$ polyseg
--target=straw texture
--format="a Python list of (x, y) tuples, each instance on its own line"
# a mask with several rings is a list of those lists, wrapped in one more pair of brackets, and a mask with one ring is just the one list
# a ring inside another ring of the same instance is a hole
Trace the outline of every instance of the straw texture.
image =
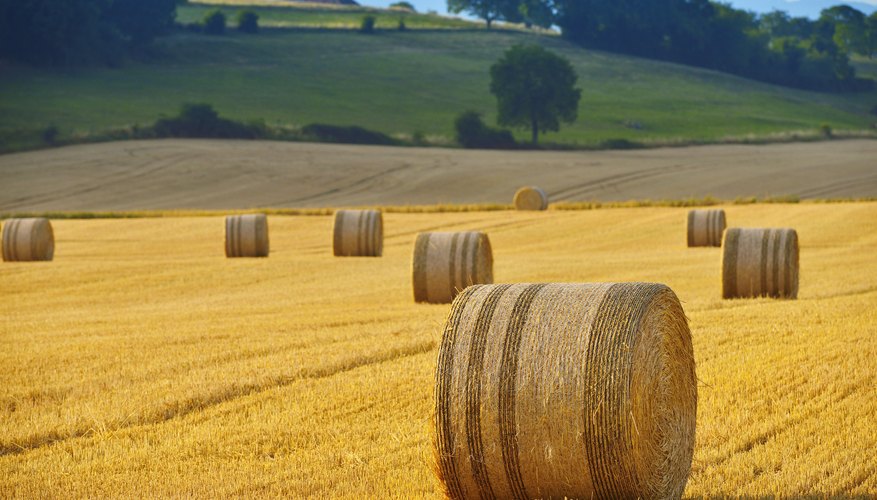
[(795, 299), (798, 293), (799, 271), (799, 252), (797, 232), (793, 229), (750, 229), (730, 228), (725, 232), (723, 259), (723, 298), (773, 297)]
[(723, 233), (726, 228), (726, 219), (724, 210), (692, 210), (688, 212), (687, 235), (687, 239), (688, 247), (702, 247), (706, 246), (715, 247), (721, 246)]
[(269, 244), (267, 216), (263, 214), (226, 216), (226, 229), (225, 246), (226, 256), (230, 258), (241, 257), (267, 257), (269, 253)]
[(340, 210), (335, 213), (335, 219), (333, 231), (333, 250), (335, 256), (345, 256), (378, 257), (382, 256), (383, 242), (383, 225), (382, 212), (375, 210)]
[(450, 303), (458, 293), (469, 286), (476, 284), (489, 284), (493, 282), (493, 261), (491, 245), (487, 235), (480, 232), (468, 232), (446, 233), (422, 233), (417, 236), (413, 258), (413, 279), (414, 297), (416, 302), (442, 303)]
[(54, 254), (54, 236), (52, 226), (48, 219), (42, 218), (21, 218), (4, 220), (2, 232), (2, 254), (3, 260), (8, 262), (21, 261), (52, 261)]
[(518, 210), (535, 211), (547, 210), (549, 203), (549, 199), (545, 191), (538, 187), (522, 187), (516, 193), (514, 199), (515, 208)]
[(666, 285), (627, 283), (623, 284), (527, 284), (474, 286), (465, 290), (454, 302), (443, 333), (436, 369), (433, 437), (436, 473), (450, 498), (680, 498), (688, 479), (695, 440), (697, 385), (690, 331), (678, 298)]

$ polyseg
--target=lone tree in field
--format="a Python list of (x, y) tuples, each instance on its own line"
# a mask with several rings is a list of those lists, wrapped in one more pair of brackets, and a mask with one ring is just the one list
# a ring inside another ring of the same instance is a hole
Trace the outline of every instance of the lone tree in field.
[(578, 78), (572, 66), (568, 60), (536, 45), (527, 46), (517, 45), (507, 51), (501, 59), (490, 68), (491, 80), (490, 91), (497, 97), (498, 111), (498, 124), (505, 126), (531, 129), (533, 143), (537, 145), (540, 132), (559, 131), (560, 122), (573, 123), (577, 119), (578, 107), (582, 90), (575, 88)]
[(519, 8), (519, 0), (447, 0), (447, 7), (449, 12), (458, 14), (464, 11), (485, 21), (487, 29), (491, 29), (493, 21), (500, 20), (511, 22), (520, 22), (522, 18)]

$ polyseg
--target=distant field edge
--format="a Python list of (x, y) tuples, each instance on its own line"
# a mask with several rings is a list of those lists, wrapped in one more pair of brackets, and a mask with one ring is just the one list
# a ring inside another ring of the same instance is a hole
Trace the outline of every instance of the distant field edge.
[[(56, 211), (12, 212), (0, 213), (0, 220), (15, 218), (39, 217), (60, 220), (166, 218), (203, 217), (216, 217), (252, 213), (261, 213), (273, 216), (329, 216), (339, 209), (361, 209), (365, 208), (378, 209), (385, 213), (406, 214), (514, 211), (514, 206), (510, 204), (437, 204), (433, 205), (352, 206), (343, 206), (327, 208), (264, 208), (217, 210), (154, 210), (112, 211)], [(853, 198), (829, 198), (801, 200), (793, 196), (760, 198), (747, 197), (730, 200), (722, 200), (710, 197), (669, 200), (649, 200), (569, 202), (558, 202), (550, 205), (549, 211), (583, 211), (605, 209), (665, 207), (672, 208), (769, 204), (830, 204), (853, 203), (877, 203), (877, 197)]]
[[(852, 140), (877, 140), (877, 129), (833, 130), (829, 136), (818, 130), (793, 130), (774, 133), (738, 135), (709, 139), (686, 137), (673, 137), (636, 140), (620, 139), (611, 139), (594, 142), (558, 143), (545, 141), (535, 146), (527, 143), (519, 143), (515, 149), (503, 149), (507, 151), (602, 151), (644, 149), (679, 148), (695, 146), (726, 145), (761, 145)], [(360, 145), (388, 145), (363, 142), (351, 142), (298, 137), (282, 138), (271, 136), (252, 138), (226, 138), (189, 136), (147, 137), (139, 136), (129, 128), (110, 131), (104, 134), (79, 134), (49, 143), (34, 141), (18, 141), (0, 129), (0, 155), (61, 148), (71, 146), (140, 140), (185, 139), (261, 140), (279, 142), (313, 142), (327, 144)], [(466, 149), (441, 137), (438, 142), (414, 139), (408, 134), (398, 133), (391, 135), (394, 147), (430, 147), (452, 149)], [(18, 131), (15, 135), (22, 135), (22, 131)], [(31, 131), (34, 136), (38, 131)]]

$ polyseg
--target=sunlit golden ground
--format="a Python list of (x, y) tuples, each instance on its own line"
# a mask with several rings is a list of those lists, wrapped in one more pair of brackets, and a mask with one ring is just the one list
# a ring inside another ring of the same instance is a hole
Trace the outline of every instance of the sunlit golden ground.
[(330, 217), (270, 217), (271, 258), (259, 260), (227, 260), (223, 254), (223, 222), (219, 217), (55, 222), (56, 260), (47, 264), (0, 262), (0, 496), (140, 496), (193, 495), (434, 496), (437, 491), (428, 466), (432, 381), (439, 330), (449, 307), (413, 304), (408, 263), (417, 231), (485, 229), (493, 241), (497, 281), (654, 281), (669, 284), (682, 299), (691, 324), (701, 383), (695, 461), (686, 495), (877, 496), (877, 204), (731, 206), (726, 209), (730, 226), (787, 226), (797, 228), (802, 246), (800, 300), (720, 300), (720, 250), (685, 248), (685, 209), (661, 208), (607, 209), (587, 212), (412, 214), (387, 214), (384, 259), (332, 258)]

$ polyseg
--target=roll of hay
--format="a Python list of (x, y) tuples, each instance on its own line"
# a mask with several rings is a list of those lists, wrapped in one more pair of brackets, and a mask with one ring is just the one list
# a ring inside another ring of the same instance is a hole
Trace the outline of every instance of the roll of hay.
[(491, 245), (487, 235), (480, 232), (468, 232), (446, 233), (437, 232), (433, 233), (422, 233), (417, 236), (413, 258), (413, 279), (414, 297), (416, 302), (442, 303), (450, 303), (459, 292), (472, 285), (493, 283), (493, 259)]
[(226, 256), (230, 258), (241, 257), (267, 257), (269, 253), (269, 244), (267, 216), (262, 214), (226, 216), (226, 229), (225, 246)]
[(53, 229), (48, 219), (42, 218), (17, 218), (4, 221), (2, 232), (2, 254), (3, 260), (8, 262), (21, 261), (52, 261), (54, 254), (54, 238)]
[(687, 235), (688, 247), (702, 247), (706, 246), (717, 247), (721, 246), (723, 233), (726, 228), (726, 219), (724, 210), (692, 210), (688, 212)]
[(514, 199), (515, 208), (518, 210), (531, 211), (538, 211), (547, 210), (549, 203), (549, 199), (545, 191), (538, 187), (522, 187), (516, 193)]
[(436, 368), (433, 438), (437, 474), (450, 498), (680, 498), (688, 479), (695, 440), (697, 384), (690, 331), (678, 297), (666, 286), (657, 284), (627, 283), (619, 284), (528, 284), (473, 286), (454, 301), (444, 331)]
[(793, 229), (750, 229), (730, 228), (725, 232), (723, 258), (723, 298), (775, 297), (793, 299), (797, 297), (799, 280), (799, 253), (797, 232)]
[(383, 242), (383, 225), (382, 212), (375, 210), (341, 210), (336, 212), (333, 232), (334, 236), (333, 250), (335, 256), (341, 256), (378, 257), (382, 256)]

